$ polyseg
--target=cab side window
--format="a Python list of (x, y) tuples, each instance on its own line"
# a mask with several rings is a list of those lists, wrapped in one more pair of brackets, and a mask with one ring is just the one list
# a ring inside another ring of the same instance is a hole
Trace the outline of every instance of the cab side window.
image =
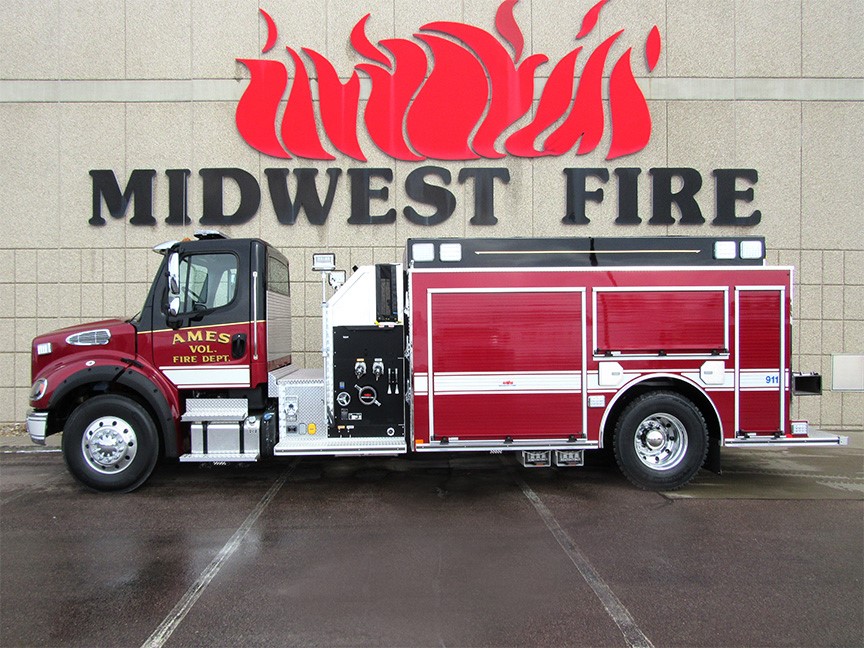
[(228, 304), (235, 298), (238, 266), (237, 256), (227, 253), (188, 255), (180, 261), (179, 272), (181, 289), (179, 313), (188, 313), (216, 309)]

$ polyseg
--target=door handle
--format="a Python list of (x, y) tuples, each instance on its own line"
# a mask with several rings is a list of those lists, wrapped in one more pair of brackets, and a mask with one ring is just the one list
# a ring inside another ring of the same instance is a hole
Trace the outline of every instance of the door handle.
[(233, 359), (238, 359), (243, 358), (246, 354), (247, 337), (245, 333), (239, 333), (233, 335), (231, 339), (231, 350)]

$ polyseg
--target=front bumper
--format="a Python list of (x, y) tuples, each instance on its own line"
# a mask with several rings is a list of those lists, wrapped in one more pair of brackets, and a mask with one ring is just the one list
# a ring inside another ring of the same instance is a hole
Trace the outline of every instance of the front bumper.
[(45, 445), (48, 417), (48, 411), (35, 411), (31, 410), (27, 416), (26, 427), (29, 435), (34, 444)]

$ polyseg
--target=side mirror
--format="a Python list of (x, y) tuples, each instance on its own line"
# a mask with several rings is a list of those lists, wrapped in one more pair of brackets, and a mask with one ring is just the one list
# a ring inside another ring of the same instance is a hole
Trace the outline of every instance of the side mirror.
[(174, 316), (178, 315), (180, 307), (180, 289), (179, 266), (179, 254), (175, 252), (169, 255), (168, 260), (168, 300), (167, 307), (169, 315)]

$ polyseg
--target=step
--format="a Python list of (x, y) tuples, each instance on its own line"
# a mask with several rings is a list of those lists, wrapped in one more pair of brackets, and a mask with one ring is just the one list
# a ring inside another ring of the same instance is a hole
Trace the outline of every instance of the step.
[(248, 400), (243, 398), (190, 399), (186, 400), (186, 411), (181, 418), (182, 422), (202, 423), (207, 422), (236, 422), (245, 420), (248, 415)]

